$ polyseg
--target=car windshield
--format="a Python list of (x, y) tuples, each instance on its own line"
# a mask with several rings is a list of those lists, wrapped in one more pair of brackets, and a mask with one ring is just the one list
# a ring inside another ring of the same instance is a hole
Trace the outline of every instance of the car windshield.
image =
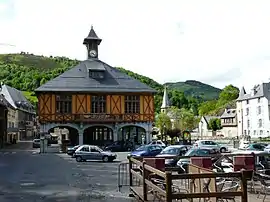
[(181, 148), (169, 147), (165, 148), (161, 153), (162, 154), (172, 154), (176, 155), (180, 153)]
[(194, 149), (190, 149), (190, 150), (186, 152), (185, 156), (191, 156), (195, 154), (196, 154), (196, 150)]
[(79, 145), (77, 145), (73, 147), (73, 149), (77, 149), (81, 146)]
[(97, 151), (102, 152), (103, 152), (103, 150), (97, 146), (94, 147)]
[(148, 147), (146, 146), (142, 146), (138, 148), (134, 151), (143, 151), (147, 150)]

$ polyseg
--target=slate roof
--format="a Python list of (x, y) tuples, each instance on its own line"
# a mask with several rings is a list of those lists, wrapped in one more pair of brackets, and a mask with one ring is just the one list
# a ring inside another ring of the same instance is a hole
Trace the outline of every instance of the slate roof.
[(217, 118), (221, 118), (217, 116), (203, 116), (205, 120), (207, 123), (208, 124), (210, 123), (208, 122), (212, 119)]
[(221, 116), (220, 118), (235, 118), (237, 113), (236, 109), (225, 109), (225, 110)]
[(167, 89), (166, 85), (164, 89), (163, 99), (161, 107), (161, 109), (165, 109), (170, 107), (170, 102), (168, 96)]
[(238, 96), (237, 101), (241, 101), (251, 99), (262, 97), (266, 97), (269, 101), (270, 99), (270, 83), (262, 83), (262, 84), (254, 86), (255, 87), (251, 90), (252, 92), (247, 94), (243, 86), (239, 93), (239, 98)]
[(2, 88), (1, 92), (4, 96), (8, 103), (15, 109), (19, 109), (27, 112), (34, 113), (34, 107), (25, 97), (22, 92), (14, 88), (7, 85), (3, 85)]
[[(156, 91), (148, 86), (133, 78), (121, 72), (119, 69), (112, 67), (98, 59), (92, 58), (86, 60), (55, 78), (49, 81), (35, 90), (37, 92), (110, 92), (114, 93), (123, 92), (142, 92), (155, 93)], [(104, 69), (104, 79), (94, 79), (89, 76), (88, 69), (100, 69), (100, 68)]]
[(7, 107), (8, 103), (5, 98), (4, 95), (0, 94), (0, 106), (2, 106)]

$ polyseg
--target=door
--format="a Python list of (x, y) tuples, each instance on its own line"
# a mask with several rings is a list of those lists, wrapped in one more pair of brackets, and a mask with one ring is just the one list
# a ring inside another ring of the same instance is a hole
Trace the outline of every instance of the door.
[(91, 152), (90, 150), (92, 160), (102, 160), (102, 155), (101, 151), (97, 148), (95, 147), (91, 147)]
[(80, 151), (80, 153), (83, 159), (86, 160), (91, 159), (90, 149), (89, 146), (84, 146)]

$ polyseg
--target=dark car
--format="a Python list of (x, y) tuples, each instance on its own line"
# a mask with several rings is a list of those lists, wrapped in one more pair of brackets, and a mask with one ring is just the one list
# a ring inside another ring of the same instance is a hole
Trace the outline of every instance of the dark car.
[(76, 145), (76, 146), (68, 148), (67, 149), (67, 154), (71, 156), (73, 156), (75, 152), (80, 146), (81, 145)]
[(264, 151), (264, 150), (267, 146), (267, 144), (263, 143), (251, 143), (253, 144), (249, 144), (247, 148), (246, 146), (246, 150), (263, 151)]
[[(184, 156), (192, 157), (197, 156), (203, 157), (204, 156), (212, 156), (212, 160), (213, 164), (220, 156), (220, 152), (219, 151), (215, 149), (205, 148), (193, 148), (189, 150)], [(181, 167), (183, 172), (188, 172), (188, 165), (190, 162), (190, 158), (183, 158), (185, 159), (181, 159), (177, 162), (177, 166)]]
[(144, 145), (140, 147), (135, 150), (128, 155), (128, 156), (137, 157), (153, 157), (157, 155), (162, 151), (162, 147), (159, 145)]
[(157, 155), (157, 157), (172, 157), (169, 159), (165, 159), (165, 166), (169, 167), (173, 167), (176, 166), (177, 161), (178, 161), (177, 157), (182, 156), (192, 147), (188, 145), (171, 145), (162, 150), (160, 154)]
[(103, 149), (106, 151), (118, 152), (125, 151), (131, 151), (133, 147), (131, 142), (127, 142), (117, 141), (111, 144), (112, 145), (108, 145)]

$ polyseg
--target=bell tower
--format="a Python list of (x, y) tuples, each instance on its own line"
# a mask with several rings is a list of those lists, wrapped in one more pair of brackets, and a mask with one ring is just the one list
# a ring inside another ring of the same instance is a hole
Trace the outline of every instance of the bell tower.
[(98, 47), (102, 40), (102, 39), (99, 38), (95, 32), (93, 28), (93, 26), (91, 26), (91, 29), (87, 37), (84, 39), (83, 44), (86, 45), (87, 51), (87, 53), (88, 59), (93, 58), (98, 58)]

